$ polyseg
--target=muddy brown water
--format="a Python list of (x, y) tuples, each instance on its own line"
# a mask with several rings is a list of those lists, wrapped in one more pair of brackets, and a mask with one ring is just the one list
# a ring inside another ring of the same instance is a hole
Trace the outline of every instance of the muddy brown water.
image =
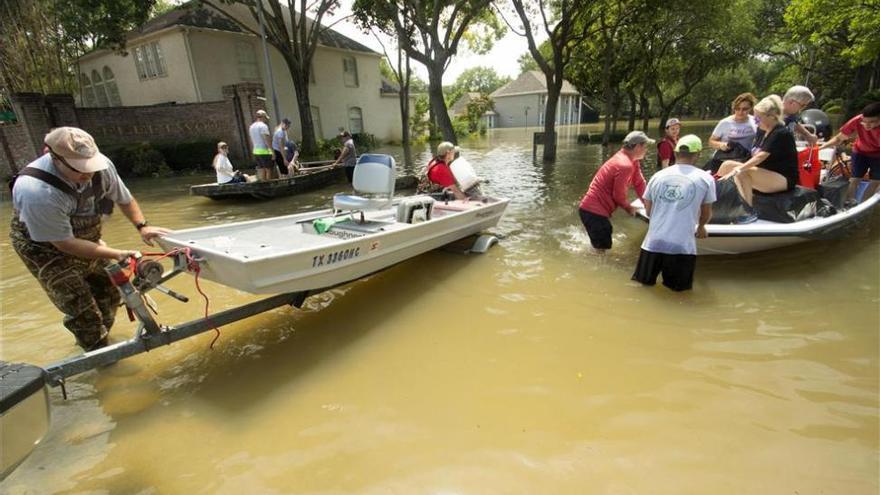
[[(513, 199), (496, 231), (503, 241), (483, 256), (434, 251), (368, 278), (311, 298), (302, 310), (278, 309), (225, 327), (213, 351), (210, 332), (70, 380), (68, 401), (52, 389), (53, 429), (33, 455), (0, 485), (1, 493), (428, 493), (432, 494), (543, 493), (553, 494), (816, 493), (876, 494), (880, 488), (878, 405), (880, 305), (880, 214), (851, 237), (740, 257), (699, 259), (694, 291), (682, 295), (629, 282), (646, 225), (615, 215), (615, 248), (606, 256), (591, 255), (575, 208), (592, 175), (609, 152), (596, 145), (576, 145), (571, 134), (563, 135), (556, 165), (532, 164), (529, 131), (503, 130), (465, 144), (465, 155), (489, 181), (486, 191)], [(9, 201), (0, 205), (0, 359), (47, 365), (78, 352), (54, 309), (8, 245)], [(274, 201), (215, 202), (187, 195), (188, 186), (206, 180), (205, 176), (129, 181), (152, 224), (178, 228), (267, 217), (326, 207), (341, 186)], [(189, 277), (177, 277), (168, 286), (191, 297), (187, 305), (155, 293), (162, 322), (172, 324), (198, 317), (204, 309)], [(138, 248), (133, 228), (117, 213), (105, 228), (105, 239), (114, 246)], [(252, 300), (256, 297), (208, 282), (203, 285), (215, 310)], [(130, 336), (134, 327), (120, 311), (113, 334), (117, 340)]]

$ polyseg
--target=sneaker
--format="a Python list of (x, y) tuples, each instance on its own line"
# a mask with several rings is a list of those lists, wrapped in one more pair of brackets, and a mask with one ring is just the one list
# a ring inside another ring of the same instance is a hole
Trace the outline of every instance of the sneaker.
[(751, 212), (744, 215), (738, 216), (734, 221), (735, 224), (748, 224), (756, 222), (758, 220), (758, 216), (755, 212)]

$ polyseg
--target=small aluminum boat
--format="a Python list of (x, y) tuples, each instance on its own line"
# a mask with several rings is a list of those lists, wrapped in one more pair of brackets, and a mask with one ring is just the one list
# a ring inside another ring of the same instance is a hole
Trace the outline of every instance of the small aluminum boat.
[[(733, 255), (779, 248), (817, 239), (831, 239), (843, 237), (862, 220), (867, 217), (880, 201), (880, 191), (855, 206), (826, 217), (815, 217), (791, 223), (779, 223), (763, 220), (748, 224), (707, 224), (706, 229), (708, 234), (707, 238), (697, 240), (697, 255)], [(637, 199), (631, 203), (637, 210), (637, 216), (647, 222), (648, 218), (641, 201)]]

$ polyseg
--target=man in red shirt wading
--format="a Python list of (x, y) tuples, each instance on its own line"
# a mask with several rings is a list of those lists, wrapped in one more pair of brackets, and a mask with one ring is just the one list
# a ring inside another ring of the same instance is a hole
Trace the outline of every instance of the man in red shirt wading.
[(641, 131), (633, 131), (625, 137), (622, 148), (599, 168), (580, 204), (579, 214), (589, 236), (592, 246), (601, 253), (612, 246), (612, 226), (609, 219), (616, 208), (620, 207), (632, 215), (636, 215), (636, 209), (631, 206), (627, 198), (627, 190), (629, 186), (633, 187), (637, 195), (641, 199), (646, 189), (646, 182), (640, 168), (640, 162), (645, 156), (649, 145), (656, 143)]
[(867, 173), (870, 183), (862, 196), (862, 200), (870, 198), (880, 185), (880, 101), (866, 105), (861, 114), (854, 117), (841, 127), (839, 133), (820, 148), (826, 148), (838, 145), (856, 136), (852, 149), (852, 175), (848, 192), (847, 206), (855, 205), (855, 194), (862, 177)]

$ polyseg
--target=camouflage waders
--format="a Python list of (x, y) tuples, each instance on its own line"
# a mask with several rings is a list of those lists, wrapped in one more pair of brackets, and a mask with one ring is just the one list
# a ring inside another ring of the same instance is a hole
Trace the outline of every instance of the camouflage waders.
[[(87, 350), (100, 346), (112, 327), (121, 298), (119, 291), (113, 286), (104, 268), (110, 261), (103, 259), (82, 259), (63, 253), (48, 242), (36, 242), (31, 239), (26, 227), (15, 215), (12, 220), (10, 234), (13, 247), (28, 269), (37, 279), (53, 304), (64, 314), (63, 324), (76, 338), (77, 344)], [(89, 216), (75, 216), (70, 219), (75, 238), (98, 242), (101, 237), (101, 221), (99, 215)]]

